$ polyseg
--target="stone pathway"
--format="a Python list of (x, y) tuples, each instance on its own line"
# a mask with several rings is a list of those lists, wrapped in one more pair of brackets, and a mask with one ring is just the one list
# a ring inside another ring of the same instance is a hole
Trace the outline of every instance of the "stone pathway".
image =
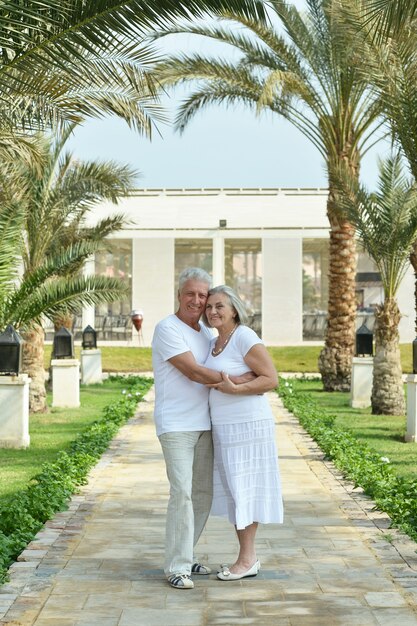
[[(283, 526), (271, 525), (259, 528), (257, 546), (262, 569), (256, 578), (229, 583), (218, 581), (215, 576), (195, 577), (195, 590), (179, 591), (169, 587), (162, 573), (165, 514), (168, 489), (163, 460), (152, 422), (153, 395), (151, 391), (133, 419), (121, 429), (108, 451), (91, 473), (89, 483), (71, 502), (69, 510), (56, 516), (40, 533), (11, 569), (11, 581), (0, 588), (0, 625), (16, 626), (245, 626), (355, 626), (386, 625), (417, 626), (417, 545), (396, 531), (388, 530), (389, 520), (385, 515), (374, 511), (372, 502), (340, 477), (331, 464), (324, 462), (321, 453), (292, 416), (283, 409), (276, 395), (269, 394), (277, 421), (277, 434), (285, 502), (285, 522)], [(198, 556), (215, 568), (218, 564), (233, 561), (237, 545), (232, 527), (225, 521), (211, 517), (199, 545)]]

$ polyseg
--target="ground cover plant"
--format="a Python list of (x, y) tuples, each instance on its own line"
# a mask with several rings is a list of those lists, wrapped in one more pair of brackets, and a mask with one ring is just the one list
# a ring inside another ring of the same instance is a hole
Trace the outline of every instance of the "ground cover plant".
[[(0, 496), (0, 582), (7, 580), (7, 569), (47, 520), (60, 510), (64, 510), (70, 497), (79, 486), (86, 483), (88, 473), (106, 449), (119, 428), (134, 414), (137, 405), (154, 381), (150, 378), (130, 376), (126, 378), (114, 376), (97, 389), (82, 389), (81, 400), (86, 405), (82, 410), (62, 409), (58, 413), (61, 417), (56, 419), (56, 413), (46, 416), (37, 416), (38, 424), (31, 433), (33, 440), (31, 449), (18, 451), (1, 450), (0, 462), (2, 466), (11, 468), (8, 477), (2, 473), (1, 484), (8, 482), (9, 487), (3, 487)], [(88, 395), (101, 398), (100, 402), (88, 399)], [(26, 462), (19, 463), (17, 459), (19, 453)], [(49, 420), (42, 428), (41, 419)], [(36, 467), (37, 471), (34, 476), (30, 471)], [(92, 413), (92, 418), (87, 416), (88, 412)]]
[(389, 515), (393, 525), (407, 533), (413, 540), (417, 541), (417, 465), (415, 444), (404, 444), (405, 416), (375, 416), (364, 410), (349, 409), (349, 394), (327, 393), (322, 391), (320, 382), (284, 380), (280, 378), (279, 393), (285, 405), (299, 420), (302, 425), (318, 444), (327, 457), (352, 481), (376, 502), (377, 507)]
[(323, 391), (319, 380), (294, 382), (295, 388), (300, 395), (310, 395), (319, 408), (335, 416), (335, 426), (352, 432), (359, 441), (368, 445), (375, 450), (383, 457), (388, 458), (397, 475), (411, 480), (417, 477), (417, 446), (412, 443), (405, 443), (404, 438), (406, 430), (406, 417), (402, 415), (398, 416), (384, 415), (376, 416), (371, 414), (371, 408), (363, 409), (355, 409), (350, 406), (348, 393), (338, 392), (327, 393)]

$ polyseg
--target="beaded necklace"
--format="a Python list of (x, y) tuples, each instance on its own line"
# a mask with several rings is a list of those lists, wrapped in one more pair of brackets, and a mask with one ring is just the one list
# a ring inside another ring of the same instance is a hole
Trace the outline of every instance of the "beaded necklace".
[(227, 336), (225, 340), (221, 346), (216, 350), (214, 346), (211, 352), (213, 356), (217, 356), (218, 355), (223, 351), (230, 340), (238, 325), (239, 324), (235, 324), (235, 325)]

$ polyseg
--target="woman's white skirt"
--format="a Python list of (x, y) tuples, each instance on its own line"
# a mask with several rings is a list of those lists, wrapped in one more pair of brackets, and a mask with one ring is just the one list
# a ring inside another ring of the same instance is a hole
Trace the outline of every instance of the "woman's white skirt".
[(254, 522), (265, 523), (283, 523), (283, 506), (277, 452), (275, 441), (275, 425), (273, 419), (265, 419), (257, 421), (231, 424), (213, 424), (212, 428), (214, 447), (214, 490), (211, 514), (226, 517), (239, 529), (243, 529)]

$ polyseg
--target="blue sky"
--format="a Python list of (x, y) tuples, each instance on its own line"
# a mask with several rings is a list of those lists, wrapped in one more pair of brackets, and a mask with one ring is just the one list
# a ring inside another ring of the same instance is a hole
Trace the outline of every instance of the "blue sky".
[[(151, 141), (130, 130), (123, 121), (114, 118), (103, 120), (90, 120), (77, 130), (69, 145), (77, 157), (85, 159), (113, 159), (123, 163), (129, 163), (142, 173), (138, 179), (138, 187), (313, 187), (326, 186), (326, 176), (321, 156), (305, 137), (287, 122), (267, 111), (257, 118), (251, 111), (242, 107), (231, 109), (213, 106), (195, 117), (182, 135), (165, 126), (160, 126), (162, 137), (155, 134)], [(362, 180), (370, 187), (374, 187), (377, 177), (376, 155), (386, 152), (386, 143), (366, 155), (362, 164)], [(180, 97), (172, 95), (169, 105), (173, 112)], [(303, 1), (299, 0), (294, 3), (301, 8)]]

